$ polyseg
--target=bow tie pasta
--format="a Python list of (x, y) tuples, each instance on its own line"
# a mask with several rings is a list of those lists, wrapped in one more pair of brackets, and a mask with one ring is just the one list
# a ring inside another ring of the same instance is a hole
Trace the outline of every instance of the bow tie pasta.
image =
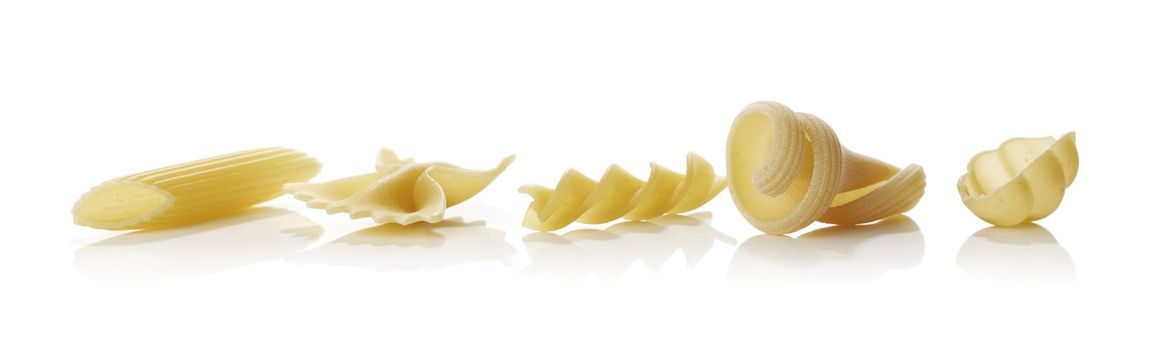
[(371, 217), (376, 223), (395, 223), (404, 225), (420, 222), (436, 223), (443, 220), (446, 208), (459, 204), (481, 191), (506, 169), (515, 156), (504, 157), (496, 168), (488, 170), (471, 170), (440, 162), (418, 163), (411, 159), (400, 159), (390, 150), (384, 149), (379, 152), (376, 164), (376, 172), (319, 183), (294, 183), (285, 186), (285, 191), (300, 200), (305, 201), (310, 208), (324, 209), (330, 214), (345, 212), (352, 218)]

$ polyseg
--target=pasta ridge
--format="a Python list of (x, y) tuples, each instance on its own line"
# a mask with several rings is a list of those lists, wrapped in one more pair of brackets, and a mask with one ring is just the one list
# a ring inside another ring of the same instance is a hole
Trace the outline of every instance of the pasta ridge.
[(115, 178), (94, 187), (77, 201), (73, 209), (75, 224), (109, 230), (150, 229), (176, 226), (224, 216), (283, 195), (281, 188), (285, 183), (306, 181), (316, 175), (320, 169), (320, 163), (304, 153), (285, 148), (262, 148), (231, 153)]
[(727, 167), (730, 194), (739, 211), (752, 225), (766, 233), (783, 234), (797, 231), (816, 221), (840, 225), (863, 224), (906, 212), (915, 206), (923, 195), (927, 179), (921, 166), (912, 164), (902, 169), (881, 161), (854, 152), (842, 146), (835, 132), (826, 122), (811, 114), (794, 112), (778, 102), (764, 101), (749, 104), (735, 119), (729, 133), (727, 151)]

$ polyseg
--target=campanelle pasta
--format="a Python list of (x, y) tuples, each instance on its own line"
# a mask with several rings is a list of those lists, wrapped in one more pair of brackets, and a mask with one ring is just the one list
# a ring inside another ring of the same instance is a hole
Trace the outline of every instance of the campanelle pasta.
[(81, 197), (74, 206), (73, 213), (75, 224), (109, 230), (143, 229), (176, 226), (224, 216), (283, 195), (282, 188), (285, 183), (306, 181), (316, 175), (320, 169), (320, 163), (303, 153), (283, 148), (265, 148), (228, 154), (112, 179), (95, 187)]
[(844, 225), (867, 223), (905, 212), (913, 208), (922, 196), (926, 183), (923, 169), (914, 164), (902, 169), (872, 158), (855, 153), (841, 146), (835, 132), (824, 121), (810, 114), (796, 113), (777, 102), (755, 102), (746, 107), (734, 121), (728, 137), (727, 162), (730, 195), (743, 216), (754, 226), (766, 233), (783, 234), (800, 230), (815, 221)]
[(491, 183), (514, 160), (514, 156), (505, 157), (496, 168), (482, 171), (465, 169), (446, 163), (419, 163), (411, 159), (399, 159), (392, 150), (382, 149), (377, 156), (376, 172), (320, 183), (299, 183), (285, 185), (285, 191), (300, 200), (305, 201), (310, 208), (325, 209), (329, 214), (346, 212), (352, 218), (371, 217), (376, 223), (395, 223), (404, 225), (419, 222), (435, 223), (443, 220), (446, 208), (459, 204), (478, 193)]
[(1030, 138), (1016, 138), (1005, 141), (997, 149), (979, 153), (970, 160), (967, 173), (960, 177), (957, 186), (963, 202), (973, 213), (985, 221), (998, 226), (1012, 226), (1045, 218), (1056, 210), (1064, 197), (1065, 191), (1073, 182), (1078, 172), (1079, 158), (1075, 143), (1075, 133), (1071, 132), (1056, 140), (1052, 137)]
[(643, 220), (690, 211), (699, 207), (721, 192), (726, 187), (726, 180), (715, 175), (712, 166), (696, 153), (688, 153), (686, 174), (680, 174), (655, 163), (651, 163), (651, 172), (647, 181), (642, 181), (616, 165), (610, 166), (598, 183), (574, 169), (567, 170), (554, 189), (533, 184), (521, 187), (519, 191), (532, 197), (533, 201), (527, 211), (523, 223), (524, 227), (541, 231), (555, 230), (566, 226), (575, 221), (588, 224), (601, 224), (623, 218), (630, 220)]

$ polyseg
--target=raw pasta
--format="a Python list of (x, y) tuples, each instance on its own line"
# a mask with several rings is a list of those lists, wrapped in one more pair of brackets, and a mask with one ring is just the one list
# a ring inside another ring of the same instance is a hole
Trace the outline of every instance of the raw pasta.
[(1045, 218), (1056, 210), (1063, 198), (1066, 188), (1070, 186), (1076, 177), (1079, 165), (1078, 153), (1075, 144), (1075, 133), (1071, 132), (1056, 140), (1052, 137), (1030, 138), (1016, 138), (1005, 141), (998, 149), (979, 153), (970, 160), (967, 173), (960, 177), (957, 186), (963, 202), (973, 213), (985, 221), (998, 226), (1012, 226)]
[(575, 221), (590, 224), (601, 224), (623, 218), (630, 220), (645, 220), (665, 215), (677, 214), (693, 210), (708, 202), (726, 187), (726, 179), (715, 175), (712, 166), (696, 153), (688, 153), (686, 174), (680, 174), (655, 163), (651, 163), (651, 172), (646, 182), (635, 177), (617, 165), (610, 166), (597, 183), (574, 169), (567, 170), (554, 189), (537, 185), (522, 186), (519, 191), (532, 197), (533, 201), (529, 207), (523, 222), (524, 227), (541, 231), (550, 231), (564, 227)]
[(749, 104), (736, 118), (729, 133), (727, 149), (727, 167), (730, 194), (738, 209), (752, 225), (766, 233), (785, 234), (800, 230), (815, 221), (841, 225), (863, 224), (912, 210), (923, 194), (926, 183), (923, 168), (914, 164), (902, 169), (872, 158), (855, 153), (841, 146), (835, 132), (824, 121), (810, 114), (794, 112), (782, 104), (766, 101)]
[(303, 153), (283, 148), (265, 148), (228, 154), (112, 179), (93, 188), (77, 201), (73, 208), (74, 222), (79, 225), (110, 230), (145, 229), (176, 226), (224, 216), (283, 195), (282, 186), (290, 182), (302, 182), (315, 176), (320, 169), (320, 163)]
[(305, 201), (310, 208), (325, 209), (329, 214), (345, 212), (353, 219), (369, 217), (378, 223), (395, 223), (405, 225), (418, 222), (436, 223), (443, 220), (446, 208), (459, 204), (478, 193), (491, 183), (513, 161), (514, 156), (505, 157), (495, 169), (481, 171), (465, 169), (446, 163), (419, 163), (411, 159), (400, 159), (390, 149), (382, 149), (377, 156), (376, 172), (320, 183), (301, 183), (285, 185), (285, 191), (300, 200)]

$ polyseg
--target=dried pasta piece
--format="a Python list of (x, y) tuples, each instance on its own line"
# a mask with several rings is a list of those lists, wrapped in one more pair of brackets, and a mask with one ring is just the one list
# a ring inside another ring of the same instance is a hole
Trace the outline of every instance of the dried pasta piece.
[(146, 229), (178, 226), (224, 216), (281, 196), (283, 184), (306, 181), (317, 174), (321, 166), (318, 161), (298, 151), (282, 148), (264, 148), (228, 154), (112, 179), (93, 188), (76, 202), (73, 209), (74, 221), (79, 225), (111, 230)]
[(395, 223), (405, 225), (418, 222), (436, 223), (443, 220), (446, 208), (459, 204), (481, 191), (510, 165), (515, 156), (505, 157), (495, 169), (479, 171), (466, 169), (442, 162), (419, 163), (411, 159), (400, 159), (390, 149), (381, 149), (376, 160), (376, 172), (320, 183), (298, 183), (285, 185), (285, 191), (300, 200), (305, 201), (310, 208), (325, 209), (329, 214), (345, 212), (353, 219), (369, 217), (378, 223)]
[(972, 158), (968, 165), (968, 172), (960, 177), (957, 186), (963, 202), (972, 212), (983, 220), (997, 226), (1013, 226), (1045, 218), (1056, 210), (1063, 198), (1066, 188), (1071, 185), (1077, 174), (1079, 163), (1078, 154), (1075, 144), (1075, 133), (1071, 132), (1056, 140), (1052, 137), (1030, 138), (1016, 138), (1005, 141), (995, 150), (981, 152)]
[(886, 163), (851, 151), (841, 146), (836, 134), (824, 121), (810, 114), (794, 112), (784, 105), (774, 102), (765, 101), (749, 104), (734, 121), (728, 137), (727, 162), (730, 195), (739, 210), (752, 225), (766, 233), (783, 234), (797, 231), (817, 221), (840, 225), (850, 225), (866, 223), (903, 213), (913, 208), (923, 195), (926, 183), (923, 168), (914, 164), (901, 169)]
[(688, 153), (686, 174), (680, 174), (655, 163), (651, 163), (651, 171), (647, 181), (640, 180), (617, 165), (611, 165), (597, 182), (573, 169), (567, 170), (554, 189), (533, 184), (522, 186), (518, 191), (532, 197), (533, 201), (528, 208), (523, 223), (524, 227), (540, 231), (550, 231), (564, 227), (575, 221), (588, 224), (600, 224), (623, 218), (630, 220), (646, 220), (665, 215), (677, 214), (693, 210), (708, 202), (726, 187), (726, 179), (715, 175), (711, 164), (695, 153)]

